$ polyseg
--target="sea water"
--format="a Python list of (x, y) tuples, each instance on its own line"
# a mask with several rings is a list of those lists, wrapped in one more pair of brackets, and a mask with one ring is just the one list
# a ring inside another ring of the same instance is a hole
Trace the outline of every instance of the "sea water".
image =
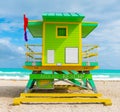
[[(32, 71), (21, 68), (0, 68), (0, 79), (6, 79), (21, 80), (28, 80), (29, 78), (29, 74), (33, 73), (32, 72)], [(120, 80), (120, 70), (111, 70), (102, 69), (98, 70), (94, 70), (90, 72), (93, 74), (93, 79), (96, 80)]]

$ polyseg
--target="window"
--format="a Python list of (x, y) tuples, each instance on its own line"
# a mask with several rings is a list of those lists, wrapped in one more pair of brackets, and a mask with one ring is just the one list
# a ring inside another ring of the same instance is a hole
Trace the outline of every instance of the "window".
[(67, 38), (68, 34), (68, 30), (67, 26), (57, 26), (56, 29), (57, 30), (56, 33), (56, 37), (59, 38)]
[(58, 28), (58, 36), (66, 36), (66, 28)]
[(65, 55), (66, 60), (65, 58), (66, 63), (71, 64), (76, 63), (77, 65), (78, 61), (78, 48), (66, 48), (66, 57)]
[(54, 50), (47, 50), (47, 63), (49, 64), (53, 64), (54, 62)]

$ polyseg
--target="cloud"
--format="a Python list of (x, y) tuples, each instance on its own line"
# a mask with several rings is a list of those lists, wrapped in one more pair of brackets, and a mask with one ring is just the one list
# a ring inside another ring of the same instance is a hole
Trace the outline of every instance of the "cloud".
[(1, 68), (6, 67), (21, 67), (21, 66), (23, 63), (24, 59), (24, 55), (25, 51), (23, 47), (19, 46), (17, 46), (11, 43), (11, 39), (9, 38), (0, 38), (0, 52), (1, 50), (0, 55), (0, 63), (1, 61), (0, 67), (3, 67)]
[[(17, 46), (11, 43), (11, 38), (0, 38), (0, 45), (3, 46), (5, 46), (12, 51), (16, 53), (23, 54), (24, 54), (25, 50), (24, 51), (23, 47), (19, 46)], [(0, 47), (0, 49), (1, 48), (3, 47)], [(5, 49), (5, 48), (4, 47), (4, 49)]]
[[(21, 22), (14, 21), (14, 18), (13, 20), (9, 20), (9, 17), (7, 22), (7, 20), (2, 21), (1, 19), (0, 26), (0, 33), (5, 31), (8, 32), (14, 32), (18, 30), (23, 29), (23, 23)], [(7, 18), (2, 18), (5, 19)]]
[[(119, 0), (114, 0), (106, 1), (100, 0), (102, 1), (90, 0), (82, 1), (78, 0), (72, 1), (74, 0), (52, 0), (52, 2), (49, 0), (42, 0), (44, 1), (37, 0), (33, 1), (35, 0), (12, 0), (12, 3), (11, 0), (3, 0), (5, 1), (1, 1), (0, 8), (0, 14), (4, 16), (6, 15), (11, 16), (22, 16), (24, 12), (31, 16), (37, 16), (41, 17), (40, 15), (41, 13), (46, 11), (46, 12), (50, 11), (54, 12), (58, 11), (57, 12), (65, 11), (72, 12), (79, 12), (91, 15), (91, 17), (93, 17), (92, 15), (94, 14), (98, 14), (98, 15), (102, 13), (103, 15), (106, 11), (108, 12), (112, 12), (112, 9), (115, 13), (115, 9), (116, 11), (118, 7), (119, 9)], [(8, 4), (10, 5), (5, 5)]]

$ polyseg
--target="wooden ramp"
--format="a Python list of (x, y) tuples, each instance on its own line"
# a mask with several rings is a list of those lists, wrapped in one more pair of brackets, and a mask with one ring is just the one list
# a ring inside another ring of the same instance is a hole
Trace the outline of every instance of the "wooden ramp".
[(75, 90), (74, 91), (73, 93), (69, 93), (69, 92), (64, 93), (62, 92), (61, 94), (61, 91), (57, 91), (59, 92), (51, 90), (52, 91), (53, 91), (52, 93), (47, 91), (48, 92), (45, 92), (39, 93), (35, 91), (35, 93), (22, 93), (21, 92), (20, 97), (16, 98), (14, 98), (13, 104), (16, 105), (20, 105), (22, 103), (101, 103), (105, 105), (112, 105), (112, 103), (110, 99), (106, 98), (102, 98), (102, 94), (98, 93), (83, 93), (75, 92), (76, 91), (78, 91), (78, 88), (75, 86), (67, 85), (65, 86), (61, 85), (60, 87), (60, 85), (58, 86), (57, 84), (56, 88), (60, 90), (62, 88), (63, 90), (63, 87), (65, 88), (64, 89), (69, 88), (70, 92), (71, 90)]
[(112, 103), (110, 99), (105, 98), (101, 98), (102, 95), (100, 94), (87, 94), (71, 93), (21, 93), (20, 97), (19, 98), (15, 98), (13, 104), (16, 105), (20, 105), (22, 103), (103, 103), (105, 105), (112, 105)]

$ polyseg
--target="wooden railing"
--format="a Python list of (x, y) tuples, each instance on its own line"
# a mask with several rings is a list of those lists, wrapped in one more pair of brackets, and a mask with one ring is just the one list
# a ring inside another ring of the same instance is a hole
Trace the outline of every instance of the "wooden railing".
[(98, 62), (98, 46), (96, 45), (83, 45), (82, 54), (83, 62)]
[(26, 56), (26, 61), (36, 62), (37, 61), (41, 61), (42, 59), (42, 45), (36, 44), (27, 44), (25, 45), (26, 49), (26, 54), (25, 52)]

